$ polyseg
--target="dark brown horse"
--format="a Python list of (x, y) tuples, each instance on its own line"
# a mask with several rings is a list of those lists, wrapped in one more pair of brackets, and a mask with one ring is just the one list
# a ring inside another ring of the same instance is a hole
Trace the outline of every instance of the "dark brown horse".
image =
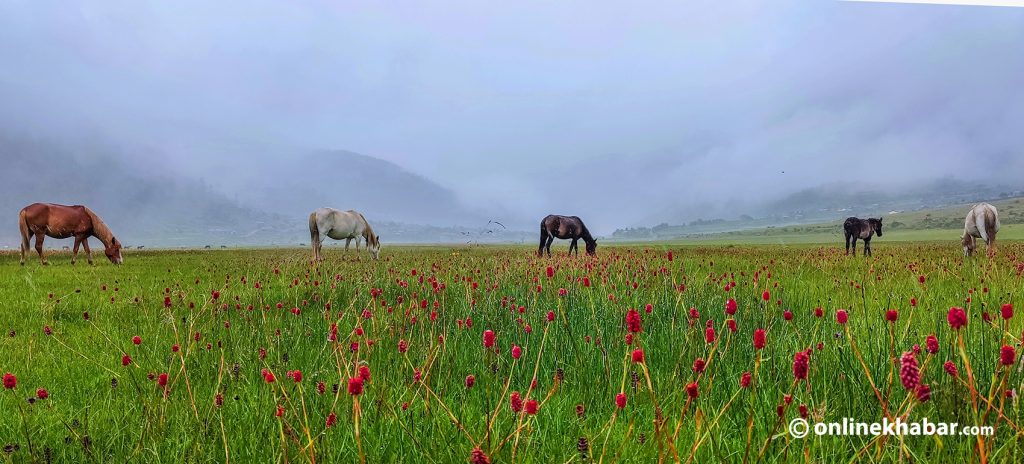
[(574, 250), (578, 256), (578, 240), (582, 238), (586, 245), (586, 254), (593, 256), (596, 252), (597, 243), (579, 217), (573, 216), (547, 215), (540, 224), (540, 244), (538, 250), (538, 256), (543, 256), (544, 250), (550, 256), (550, 247), (554, 238), (572, 240), (569, 250), (571, 254)]
[(854, 254), (856, 253), (856, 242), (859, 238), (864, 241), (864, 256), (871, 256), (870, 242), (873, 234), (882, 237), (882, 218), (874, 219), (875, 218), (861, 219), (854, 217), (849, 217), (844, 223), (844, 230), (846, 242), (846, 254), (848, 255), (852, 246)]
[(90, 209), (82, 205), (70, 206), (36, 203), (22, 209), (19, 216), (19, 225), (22, 237), (21, 252), (21, 265), (25, 264), (26, 255), (30, 248), (30, 239), (35, 235), (35, 248), (43, 265), (48, 264), (43, 253), (43, 243), (45, 236), (61, 239), (75, 237), (71, 264), (75, 264), (80, 245), (84, 247), (89, 264), (92, 264), (91, 252), (88, 243), (88, 238), (95, 235), (105, 246), (105, 254), (112, 263), (119, 264), (123, 262), (120, 243), (103, 221)]

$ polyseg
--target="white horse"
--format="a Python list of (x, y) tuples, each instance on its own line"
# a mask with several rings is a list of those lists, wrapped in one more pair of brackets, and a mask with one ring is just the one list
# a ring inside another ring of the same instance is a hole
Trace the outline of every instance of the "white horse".
[(356, 247), (358, 251), (360, 236), (364, 239), (367, 249), (376, 261), (379, 257), (380, 245), (379, 236), (375, 235), (372, 228), (363, 215), (355, 210), (343, 211), (325, 207), (316, 210), (309, 215), (309, 223), (314, 261), (322, 261), (321, 250), (322, 246), (321, 233), (335, 240), (346, 240), (345, 248), (347, 252), (352, 239), (356, 239)]
[(985, 241), (986, 247), (986, 251), (990, 256), (994, 252), (995, 238), (1000, 226), (997, 209), (991, 205), (986, 203), (980, 203), (972, 208), (968, 213), (965, 219), (965, 227), (964, 232), (961, 238), (965, 256), (971, 256), (976, 249), (975, 238), (979, 238)]

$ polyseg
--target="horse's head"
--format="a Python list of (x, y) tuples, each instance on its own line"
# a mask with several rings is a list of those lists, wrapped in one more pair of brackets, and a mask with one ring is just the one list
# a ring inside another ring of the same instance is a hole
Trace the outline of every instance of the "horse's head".
[(879, 219), (868, 219), (877, 235), (880, 237), (882, 236), (882, 218), (877, 218)]
[(374, 235), (372, 238), (372, 242), (368, 244), (368, 249), (372, 255), (374, 260), (379, 259), (379, 254), (381, 246), (380, 245), (379, 236)]
[(961, 238), (963, 248), (964, 256), (968, 257), (972, 256), (975, 250), (976, 246), (975, 241), (973, 236), (967, 233), (964, 233)]
[(592, 240), (592, 241), (586, 243), (585, 247), (587, 255), (594, 256), (596, 255), (597, 242), (596, 240)]
[(122, 247), (120, 243), (116, 238), (117, 237), (112, 237), (109, 245), (105, 246), (105, 250), (104, 253), (113, 264), (122, 264), (123, 260), (121, 252)]

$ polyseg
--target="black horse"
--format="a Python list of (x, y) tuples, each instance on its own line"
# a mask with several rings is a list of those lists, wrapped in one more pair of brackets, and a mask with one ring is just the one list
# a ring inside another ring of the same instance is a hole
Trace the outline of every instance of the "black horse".
[(854, 217), (850, 217), (843, 224), (846, 243), (846, 254), (848, 255), (852, 246), (854, 254), (856, 253), (856, 242), (858, 238), (864, 241), (864, 256), (871, 256), (870, 240), (875, 232), (880, 238), (882, 235), (882, 218), (874, 219), (876, 218), (861, 219)]
[(586, 254), (593, 256), (596, 252), (597, 243), (579, 217), (573, 216), (547, 215), (540, 224), (540, 244), (538, 250), (538, 256), (543, 256), (544, 250), (550, 256), (550, 247), (554, 238), (565, 239), (571, 239), (569, 253), (575, 251), (578, 256), (578, 248), (577, 241), (582, 238), (586, 245)]

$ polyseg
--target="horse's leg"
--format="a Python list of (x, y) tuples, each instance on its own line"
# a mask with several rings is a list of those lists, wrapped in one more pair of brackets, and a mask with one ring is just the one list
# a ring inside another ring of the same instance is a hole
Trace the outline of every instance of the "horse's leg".
[(546, 232), (542, 227), (540, 235), (540, 241), (537, 253), (538, 257), (543, 257), (544, 253), (544, 249), (546, 241)]
[(80, 237), (76, 236), (74, 239), (73, 252), (71, 260), (71, 264), (75, 265), (77, 258), (77, 254), (78, 254), (82, 239)]
[(352, 240), (351, 238), (347, 238), (346, 240), (345, 249), (346, 253), (349, 250), (350, 244)]
[(848, 233), (844, 233), (845, 237), (845, 254), (849, 256), (850, 248), (850, 241), (851, 235)]
[(864, 256), (871, 256), (870, 242), (870, 238), (864, 240)]
[(48, 264), (44, 256), (43, 247), (43, 243), (45, 234), (40, 233), (36, 235), (36, 239), (35, 248), (39, 256), (41, 264), (46, 265)]
[(82, 245), (86, 254), (88, 264), (93, 266), (93, 260), (91, 256), (91, 250), (88, 243), (88, 237), (86, 237), (82, 239)]
[(554, 235), (549, 235), (547, 239), (546, 246), (545, 246), (548, 258), (549, 257), (551, 256), (551, 245), (554, 239)]
[(578, 239), (573, 238), (570, 244), (569, 250), (569, 254), (571, 254), (575, 251), (577, 257), (578, 255)]

